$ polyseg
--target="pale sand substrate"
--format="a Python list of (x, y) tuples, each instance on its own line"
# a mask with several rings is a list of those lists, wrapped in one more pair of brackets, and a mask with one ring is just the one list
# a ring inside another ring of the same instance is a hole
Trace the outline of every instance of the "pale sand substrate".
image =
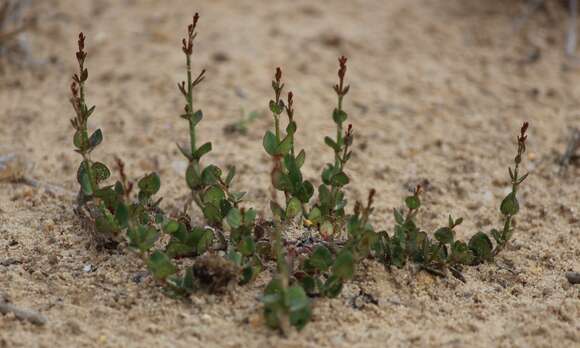
[[(497, 258), (501, 266), (490, 264), (465, 269), (466, 285), (453, 278), (442, 279), (408, 268), (386, 271), (376, 262), (366, 261), (338, 299), (315, 301), (313, 321), (302, 331), (284, 338), (261, 325), (258, 297), (271, 275), (267, 271), (255, 282), (224, 296), (194, 295), (191, 305), (165, 297), (147, 277), (140, 285), (132, 280), (144, 268), (130, 252), (94, 252), (72, 209), (73, 199), (19, 184), (0, 184), (0, 261), (11, 259), (16, 263), (0, 267), (0, 289), (17, 305), (38, 310), (50, 320), (43, 328), (0, 315), (0, 347), (52, 347), (95, 346), (108, 347), (275, 346), (280, 347), (487, 346), (580, 346), (580, 287), (568, 284), (563, 273), (580, 269), (580, 168), (572, 166), (564, 176), (557, 175), (556, 159), (564, 150), (570, 127), (580, 127), (580, 70), (563, 55), (566, 14), (552, 1), (547, 12), (537, 12), (518, 33), (513, 28), (522, 11), (518, 1), (408, 0), (331, 2), (211, 1), (194, 3), (190, 1), (100, 1), (48, 0), (35, 5), (42, 19), (30, 37), (33, 52), (48, 62), (31, 70), (10, 68), (0, 79), (0, 155), (16, 151), (34, 164), (29, 176), (74, 192), (78, 156), (72, 151), (68, 86), (74, 66), (75, 35), (82, 30), (88, 35), (89, 101), (98, 106), (90, 127), (101, 126), (106, 138), (93, 157), (112, 165), (116, 154), (125, 160), (132, 177), (153, 170), (161, 172), (165, 210), (179, 209), (187, 197), (182, 160), (174, 141), (187, 141), (187, 124), (178, 117), (183, 104), (175, 86), (184, 76), (180, 39), (193, 11), (202, 12), (194, 66), (209, 70), (195, 102), (206, 114), (200, 128), (200, 139), (215, 143), (209, 162), (238, 165), (237, 188), (249, 191), (248, 197), (263, 212), (268, 203), (270, 162), (261, 147), (261, 137), (272, 121), (267, 115), (252, 123), (247, 136), (223, 136), (223, 127), (251, 110), (266, 111), (274, 67), (282, 66), (286, 85), (295, 92), (298, 146), (308, 152), (304, 175), (318, 183), (319, 173), (332, 154), (321, 139), (334, 131), (330, 115), (335, 99), (331, 87), (336, 78), (336, 58), (343, 53), (349, 57), (347, 78), (352, 87), (344, 105), (356, 130), (355, 151), (348, 170), (353, 182), (348, 191), (350, 201), (364, 198), (369, 188), (377, 188), (377, 209), (372, 222), (391, 231), (393, 207), (399, 207), (410, 186), (428, 181), (420, 222), (428, 232), (447, 221), (448, 212), (467, 220), (457, 231), (462, 238), (500, 224), (499, 202), (509, 188), (507, 170), (515, 151), (515, 136), (523, 119), (531, 122), (525, 167), (532, 172), (520, 191), (522, 207), (514, 242)], [(362, 289), (378, 298), (378, 304), (355, 309), (350, 301)]]

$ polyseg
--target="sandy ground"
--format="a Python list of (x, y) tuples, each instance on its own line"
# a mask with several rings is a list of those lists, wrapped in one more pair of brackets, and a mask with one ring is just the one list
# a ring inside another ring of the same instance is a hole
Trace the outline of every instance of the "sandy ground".
[[(125, 251), (95, 252), (72, 210), (72, 198), (21, 184), (0, 183), (0, 291), (18, 305), (40, 311), (50, 320), (43, 328), (0, 315), (0, 347), (62, 347), (85, 346), (116, 347), (266, 346), (289, 347), (465, 346), (580, 347), (580, 287), (568, 284), (563, 273), (580, 269), (580, 167), (572, 165), (565, 175), (558, 175), (556, 162), (565, 147), (571, 127), (580, 127), (580, 67), (563, 54), (566, 13), (554, 2), (515, 29), (523, 10), (520, 1), (416, 0), (316, 2), (103, 0), (99, 1), (45, 0), (34, 5), (41, 21), (28, 36), (35, 59), (45, 62), (33, 67), (6, 66), (0, 80), (0, 155), (18, 153), (32, 164), (27, 176), (74, 192), (78, 156), (72, 151), (68, 86), (74, 66), (75, 35), (82, 30), (88, 35), (89, 101), (98, 106), (90, 127), (102, 126), (106, 139), (94, 156), (112, 165), (115, 154), (124, 159), (133, 178), (155, 169), (162, 175), (165, 210), (179, 209), (187, 192), (182, 172), (185, 165), (174, 141), (187, 141), (187, 124), (178, 117), (183, 103), (174, 84), (183, 78), (183, 59), (179, 42), (194, 10), (202, 12), (194, 65), (209, 70), (196, 102), (205, 112), (200, 138), (213, 141), (215, 150), (207, 159), (220, 165), (237, 164), (240, 174), (237, 184), (263, 212), (268, 201), (269, 164), (260, 139), (272, 120), (266, 115), (252, 123), (247, 135), (223, 136), (223, 127), (252, 111), (265, 112), (271, 94), (270, 82), (275, 66), (282, 66), (287, 84), (295, 93), (299, 145), (307, 150), (306, 175), (317, 182), (318, 173), (332, 155), (321, 139), (334, 130), (331, 118), (337, 55), (349, 56), (348, 81), (352, 88), (344, 105), (356, 130), (356, 151), (348, 170), (354, 181), (349, 190), (349, 200), (362, 199), (371, 187), (379, 191), (374, 224), (390, 230), (393, 223), (392, 211), (416, 182), (428, 183), (420, 221), (428, 231), (447, 222), (447, 213), (466, 218), (458, 233), (464, 236), (499, 225), (498, 203), (508, 189), (507, 167), (513, 159), (516, 133), (523, 119), (531, 121), (526, 167), (532, 173), (521, 190), (522, 207), (514, 242), (498, 257), (498, 265), (488, 264), (465, 270), (466, 285), (453, 278), (441, 279), (407, 268), (388, 272), (376, 263), (368, 261), (338, 299), (316, 301), (313, 320), (303, 331), (283, 338), (261, 325), (258, 296), (270, 276), (266, 271), (256, 282), (222, 297), (198, 294), (188, 304), (165, 297), (148, 278), (137, 284), (142, 267), (137, 257)], [(375, 296), (379, 302), (354, 309), (351, 300), (361, 289)]]

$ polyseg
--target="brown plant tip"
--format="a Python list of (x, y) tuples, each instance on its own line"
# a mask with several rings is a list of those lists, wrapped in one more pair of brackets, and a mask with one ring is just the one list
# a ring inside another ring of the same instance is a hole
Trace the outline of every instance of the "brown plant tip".
[(529, 124), (526, 120), (526, 122), (524, 122), (521, 128), (521, 132), (519, 137), (518, 135), (518, 142), (524, 143), (525, 142), (527, 138), (527, 134), (526, 133), (529, 126)]
[(339, 68), (338, 75), (341, 80), (344, 79), (345, 74), (347, 69), (346, 65), (347, 59), (345, 56), (342, 56), (338, 58), (339, 64)]
[(423, 189), (423, 188), (419, 183), (416, 187), (414, 194), (416, 196), (420, 195), (422, 193)]
[(352, 137), (353, 135), (353, 128), (352, 124), (349, 124), (345, 133), (345, 137), (348, 138)]
[(127, 179), (125, 171), (125, 165), (123, 161), (117, 156), (115, 156), (114, 160), (115, 160), (121, 179), (123, 182)]
[(81, 67), (81, 71), (83, 66), (85, 58), (86, 58), (87, 54), (84, 50), (85, 46), (85, 39), (86, 39), (85, 35), (81, 32), (82, 33), (79, 33), (78, 43), (78, 47), (79, 49), (77, 53), (76, 51), (76, 57), (78, 62)]
[(339, 83), (334, 86), (333, 88), (339, 97), (342, 97), (346, 95), (349, 89), (349, 86), (344, 86), (344, 79), (346, 74), (347, 68), (346, 64), (348, 59), (344, 56), (342, 56), (338, 58), (339, 66), (338, 75), (339, 79)]
[(515, 158), (515, 160), (516, 164), (522, 163), (521, 162), (521, 156), (526, 150), (526, 145), (527, 135), (526, 133), (529, 126), (529, 122), (524, 122), (521, 128), (520, 133), (517, 138), (518, 142), (518, 152)]
[(286, 111), (288, 116), (290, 120), (293, 120), (294, 111), (293, 106), (293, 94), (290, 90), (288, 93)]
[(192, 85), (194, 87), (196, 86), (204, 80), (206, 71), (205, 69), (202, 69), (200, 73), (193, 82)]
[(373, 205), (375, 194), (376, 196), (376, 190), (374, 188), (369, 191), (367, 207), (369, 208)]
[(70, 88), (72, 96), (75, 98), (78, 98), (78, 86), (76, 82), (74, 80), (71, 84)]
[(200, 13), (196, 12), (193, 17), (193, 28), (194, 30), (196, 26), (199, 19), (199, 14)]
[(182, 41), (182, 49), (185, 54), (189, 56), (191, 56), (193, 52), (193, 40), (194, 40), (196, 36), (195, 29), (197, 25), (197, 23), (199, 19), (199, 15), (200, 14), (196, 13), (193, 17), (192, 24), (189, 24), (187, 28), (187, 38), (183, 38)]
[(83, 52), (85, 45), (85, 38), (86, 38), (83, 32), (80, 32), (79, 35), (78, 43), (79, 51)]
[(185, 89), (185, 81), (181, 81), (183, 82), (177, 84), (179, 91), (184, 95), (182, 96), (187, 96), (187, 93)]
[(275, 78), (276, 82), (279, 83), (280, 83), (282, 76), (282, 72), (280, 68), (281, 67), (277, 67), (276, 69)]

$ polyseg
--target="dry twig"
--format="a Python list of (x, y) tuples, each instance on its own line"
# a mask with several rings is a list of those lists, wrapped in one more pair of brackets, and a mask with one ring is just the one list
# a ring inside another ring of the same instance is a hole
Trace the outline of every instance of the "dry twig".
[(8, 302), (7, 299), (0, 295), (0, 313), (5, 315), (8, 314), (13, 313), (17, 319), (23, 321), (27, 321), (35, 325), (41, 326), (46, 324), (48, 320), (45, 316), (33, 310), (20, 308)]

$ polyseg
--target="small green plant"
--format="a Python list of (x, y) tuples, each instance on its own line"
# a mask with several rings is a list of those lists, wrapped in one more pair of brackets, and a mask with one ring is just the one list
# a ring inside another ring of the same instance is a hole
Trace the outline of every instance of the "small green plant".
[[(256, 222), (257, 211), (241, 207), (245, 192), (232, 191), (231, 186), (236, 173), (232, 166), (225, 176), (219, 166), (202, 164), (202, 158), (212, 150), (212, 143), (197, 144), (198, 126), (203, 117), (201, 110), (194, 110), (194, 92), (205, 77), (204, 69), (193, 79), (192, 70), (193, 45), (199, 17), (196, 13), (181, 47), (186, 57), (187, 80), (177, 84), (186, 104), (182, 116), (189, 124), (189, 145), (178, 147), (189, 162), (184, 178), (192, 195), (182, 214), (168, 216), (161, 208), (161, 198), (155, 198), (162, 183), (156, 172), (145, 175), (134, 183), (127, 176), (123, 162), (117, 158), (118, 179), (113, 185), (106, 185), (112, 174), (106, 165), (91, 158), (92, 153), (103, 140), (103, 131), (89, 132), (88, 122), (96, 108), (87, 106), (85, 86), (88, 79), (84, 35), (80, 33), (76, 55), (79, 71), (73, 76), (71, 101), (76, 115), (71, 121), (74, 129), (73, 145), (82, 158), (77, 174), (80, 187), (77, 211), (84, 212), (96, 235), (125, 245), (136, 253), (155, 281), (170, 295), (183, 298), (199, 290), (222, 292), (233, 284), (245, 284), (253, 281), (270, 262), (275, 260), (276, 268), (261, 298), (266, 324), (286, 334), (293, 327), (301, 330), (312, 318), (312, 297), (336, 297), (340, 295), (345, 283), (354, 278), (363, 260), (374, 259), (389, 267), (401, 267), (411, 261), (432, 274), (445, 277), (449, 273), (463, 281), (462, 267), (492, 261), (506, 246), (514, 233), (514, 217), (519, 212), (518, 191), (528, 174), (520, 176), (520, 166), (526, 146), (528, 124), (524, 123), (517, 138), (518, 146), (514, 169), (509, 168), (512, 190), (501, 202), (500, 211), (504, 219), (502, 228), (474, 234), (467, 242), (455, 238), (463, 219), (449, 216), (448, 223), (432, 232), (427, 232), (417, 225), (416, 218), (422, 204), (420, 185), (404, 201), (406, 209), (394, 209), (395, 225), (391, 234), (386, 231), (376, 231), (371, 222), (376, 195), (375, 190), (370, 190), (366, 203), (356, 202), (351, 213), (348, 209), (345, 188), (351, 181), (344, 169), (350, 158), (354, 136), (351, 124), (345, 127), (347, 115), (343, 108), (343, 100), (349, 89), (345, 82), (347, 58), (339, 57), (338, 82), (334, 87), (338, 100), (332, 114), (336, 129), (336, 138), (325, 137), (324, 141), (334, 152), (334, 162), (328, 164), (323, 171), (317, 199), (311, 203), (315, 187), (301, 174), (306, 158), (305, 150), (295, 151), (295, 138), (298, 127), (294, 117), (294, 96), (291, 91), (283, 101), (282, 69), (277, 68), (272, 83), (274, 98), (268, 103), (273, 119), (273, 128), (265, 133), (261, 143), (273, 162), (270, 177), (274, 194), (271, 201), (272, 220)], [(296, 241), (285, 236), (290, 226), (305, 226), (304, 235)], [(203, 218), (187, 215), (187, 209), (194, 201)], [(283, 204), (278, 203), (277, 191), (283, 192)], [(288, 119), (283, 129), (281, 123), (284, 116)]]
[(399, 267), (403, 265), (409, 260), (420, 264), (425, 269), (435, 274), (444, 275), (448, 268), (454, 276), (463, 279), (459, 269), (463, 265), (476, 265), (486, 261), (490, 261), (505, 248), (513, 233), (513, 218), (519, 211), (519, 205), (517, 197), (518, 188), (528, 175), (519, 176), (519, 168), (526, 145), (528, 122), (521, 127), (520, 134), (517, 138), (518, 144), (517, 154), (514, 160), (515, 164), (514, 170), (508, 169), (512, 185), (512, 190), (501, 202), (500, 211), (504, 217), (504, 225), (500, 230), (492, 229), (490, 234), (496, 242), (495, 247), (487, 233), (479, 231), (470, 238), (468, 243), (455, 239), (455, 228), (463, 222), (462, 218), (454, 219), (450, 214), (447, 226), (437, 229), (433, 234), (434, 240), (416, 225), (415, 218), (421, 205), (420, 193), (422, 188), (418, 186), (413, 195), (406, 197), (405, 202), (408, 210), (406, 214), (401, 211), (395, 209), (394, 214), (396, 223), (394, 233), (391, 237), (384, 231), (379, 233), (376, 245), (374, 247), (375, 255), (387, 265)]
[(336, 139), (327, 136), (324, 138), (325, 144), (329, 146), (334, 152), (334, 163), (329, 163), (323, 171), (321, 176), (322, 182), (318, 189), (318, 203), (313, 207), (308, 216), (309, 222), (318, 225), (320, 231), (325, 238), (331, 237), (343, 230), (345, 215), (345, 208), (347, 204), (343, 187), (350, 182), (348, 175), (344, 172), (345, 166), (351, 156), (350, 148), (353, 142), (353, 132), (352, 125), (349, 125), (345, 132), (344, 125), (348, 117), (347, 113), (343, 109), (343, 100), (351, 87), (345, 84), (345, 77), (347, 69), (347, 58), (342, 56), (338, 59), (339, 63), (339, 68), (338, 72), (339, 82), (334, 86), (334, 90), (337, 96), (337, 104), (332, 113), (332, 118), (336, 126)]
[(224, 134), (229, 135), (234, 134), (247, 135), (250, 125), (257, 119), (262, 116), (260, 112), (256, 111), (249, 112), (246, 116), (246, 114), (242, 108), (240, 111), (240, 118), (233, 122), (226, 125), (223, 129)]
[(87, 54), (84, 50), (85, 42), (85, 37), (83, 33), (79, 34), (78, 44), (79, 50), (75, 53), (79, 67), (79, 72), (73, 75), (73, 80), (71, 84), (71, 103), (77, 116), (70, 121), (75, 131), (73, 138), (73, 143), (75, 147), (75, 151), (81, 155), (83, 159), (79, 167), (77, 174), (77, 179), (80, 185), (80, 189), (79, 199), (81, 204), (95, 195), (99, 190), (99, 184), (110, 176), (110, 171), (103, 163), (90, 161), (90, 153), (103, 141), (103, 135), (100, 129), (89, 135), (88, 124), (89, 118), (95, 110), (95, 106), (87, 107), (85, 91), (85, 84), (88, 78), (88, 69), (84, 67), (84, 64)]
[(265, 289), (261, 300), (264, 305), (264, 314), (267, 325), (274, 329), (278, 329), (284, 334), (288, 333), (291, 325), (300, 330), (310, 321), (311, 315), (311, 302), (302, 285), (297, 282), (291, 285), (291, 280), (292, 265), (288, 260), (288, 255), (282, 244), (283, 242), (280, 228), (276, 228), (274, 236), (274, 250), (276, 255), (277, 273), (268, 284)]
[(109, 168), (103, 163), (91, 160), (90, 155), (103, 140), (103, 131), (99, 128), (91, 134), (88, 129), (88, 122), (95, 110), (95, 106), (88, 107), (86, 100), (85, 84), (88, 79), (88, 69), (84, 66), (87, 54), (84, 50), (85, 46), (85, 35), (81, 33), (78, 39), (78, 49), (76, 56), (80, 72), (74, 74), (71, 86), (71, 100), (76, 116), (70, 121), (75, 130), (73, 141), (75, 151), (83, 157), (77, 172), (77, 180), (80, 185), (80, 189), (77, 201), (80, 208), (85, 208), (89, 211), (90, 217), (94, 219), (95, 229), (98, 234), (110, 238), (119, 236), (121, 231), (128, 228), (131, 234), (142, 225), (147, 225), (151, 216), (157, 209), (160, 200), (155, 201), (151, 198), (158, 192), (161, 183), (159, 177), (156, 173), (151, 173), (138, 180), (139, 193), (136, 201), (131, 202), (131, 192), (134, 186), (127, 178), (122, 161), (117, 159), (121, 180), (112, 185), (103, 185), (111, 175)]
[[(194, 80), (192, 76), (192, 60), (194, 39), (198, 36), (195, 30), (200, 16), (196, 13), (191, 24), (187, 27), (187, 37), (182, 40), (182, 50), (186, 58), (187, 81), (183, 81), (177, 86), (187, 102), (181, 117), (188, 121), (190, 142), (189, 147), (178, 146), (184, 156), (188, 159), (189, 163), (185, 175), (187, 184), (191, 190), (191, 198), (202, 212), (207, 222), (218, 229), (223, 229), (223, 222), (226, 218), (232, 229), (239, 229), (240, 225), (252, 224), (255, 213), (250, 211), (243, 215), (238, 206), (246, 193), (232, 191), (230, 187), (236, 172), (235, 167), (230, 167), (224, 178), (222, 169), (214, 165), (203, 166), (200, 161), (204, 155), (208, 154), (212, 149), (212, 142), (207, 142), (198, 147), (197, 142), (197, 128), (204, 115), (200, 109), (194, 111), (194, 89), (205, 79), (205, 68), (201, 71)], [(222, 242), (226, 242), (222, 237)]]
[[(273, 191), (273, 199), (270, 204), (272, 212), (276, 219), (287, 221), (304, 214), (305, 207), (314, 193), (314, 188), (310, 181), (304, 180), (301, 170), (307, 155), (303, 149), (296, 155), (294, 144), (294, 138), (298, 127), (294, 120), (293, 93), (289, 91), (286, 105), (280, 96), (285, 85), (281, 82), (282, 74), (281, 68), (277, 68), (272, 85), (275, 95), (275, 99), (269, 101), (269, 107), (272, 113), (274, 122), (274, 132), (268, 130), (263, 137), (263, 147), (272, 158), (273, 166), (271, 173), (271, 180), (273, 188), (284, 193), (284, 206), (279, 205), (276, 199), (276, 191)], [(280, 117), (285, 112), (288, 118), (285, 136), (280, 128)]]

